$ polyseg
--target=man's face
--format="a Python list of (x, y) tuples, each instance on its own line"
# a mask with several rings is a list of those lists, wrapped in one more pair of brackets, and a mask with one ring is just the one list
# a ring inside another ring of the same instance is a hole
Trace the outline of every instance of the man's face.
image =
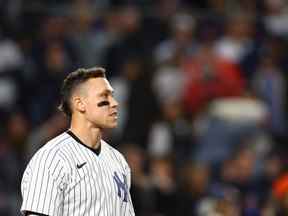
[(87, 120), (93, 124), (93, 126), (98, 127), (102, 129), (107, 128), (113, 128), (117, 126), (117, 109), (118, 105), (117, 101), (113, 98), (113, 89), (106, 78), (90, 78), (84, 85), (84, 95), (82, 98), (84, 106), (84, 112)]

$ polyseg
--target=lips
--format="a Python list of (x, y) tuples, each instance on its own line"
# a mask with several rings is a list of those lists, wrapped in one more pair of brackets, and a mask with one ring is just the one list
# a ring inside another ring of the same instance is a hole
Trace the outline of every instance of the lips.
[(118, 112), (116, 111), (114, 112), (112, 112), (109, 116), (115, 121), (117, 121), (118, 117)]
[(116, 111), (113, 112), (109, 115), (112, 116), (116, 117), (118, 114), (118, 112)]

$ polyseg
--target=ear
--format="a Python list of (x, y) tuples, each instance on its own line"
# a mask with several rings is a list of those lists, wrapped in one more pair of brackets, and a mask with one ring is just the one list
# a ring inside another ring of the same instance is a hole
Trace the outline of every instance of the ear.
[(74, 109), (80, 112), (84, 112), (85, 110), (85, 103), (84, 103), (82, 98), (78, 96), (74, 96), (72, 99), (72, 104), (73, 102)]

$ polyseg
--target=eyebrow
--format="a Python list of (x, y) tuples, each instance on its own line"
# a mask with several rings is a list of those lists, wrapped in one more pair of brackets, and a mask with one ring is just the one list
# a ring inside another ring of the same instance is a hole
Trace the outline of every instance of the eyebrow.
[(100, 93), (98, 94), (101, 96), (102, 96), (106, 94), (113, 94), (114, 92), (113, 88), (112, 90), (108, 89), (106, 89), (104, 90)]

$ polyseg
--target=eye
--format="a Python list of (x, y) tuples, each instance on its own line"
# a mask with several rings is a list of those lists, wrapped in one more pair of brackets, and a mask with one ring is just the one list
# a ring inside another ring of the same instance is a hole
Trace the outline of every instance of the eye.
[(106, 98), (108, 97), (108, 93), (105, 93), (101, 94), (101, 97)]
[(113, 97), (113, 92), (108, 91), (106, 92), (102, 92), (104, 93), (100, 94), (100, 98), (101, 97), (106, 99), (111, 96)]

